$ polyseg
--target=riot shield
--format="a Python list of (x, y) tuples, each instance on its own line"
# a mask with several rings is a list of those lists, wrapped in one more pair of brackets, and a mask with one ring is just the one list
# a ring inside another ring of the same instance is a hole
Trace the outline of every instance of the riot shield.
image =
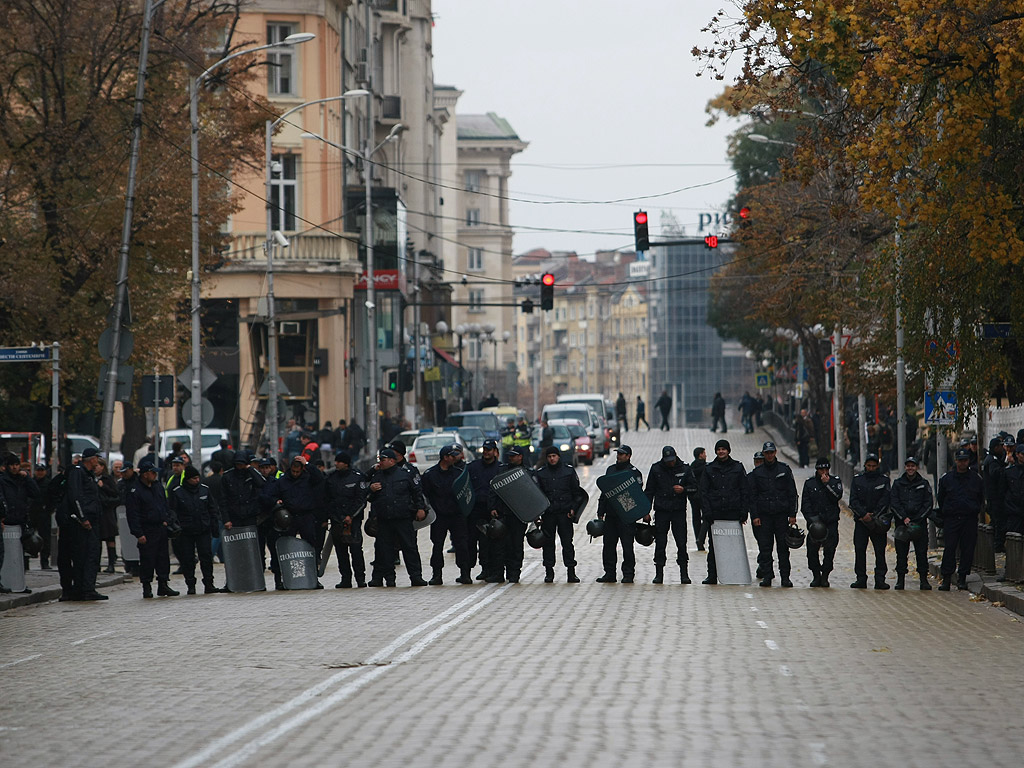
[(711, 533), (713, 538), (715, 558), (719, 584), (748, 585), (752, 583), (748, 556), (743, 528), (739, 521), (731, 520), (714, 521), (711, 526)]
[(522, 523), (529, 523), (539, 518), (550, 505), (549, 501), (523, 467), (516, 467), (500, 473), (491, 480), (490, 487), (498, 497)]
[(6, 525), (3, 530), (4, 558), (2, 568), (0, 568), (0, 582), (6, 588), (16, 593), (24, 592), (26, 588), (24, 569), (24, 555), (21, 541), (22, 529), (21, 525)]
[(641, 482), (631, 470), (598, 477), (596, 483), (608, 508), (614, 511), (622, 521), (631, 523), (635, 522), (650, 513), (651, 507), (650, 499), (644, 494)]
[(323, 576), (329, 563), (330, 555), (333, 549), (333, 537), (329, 531), (325, 535), (324, 545), (320, 555), (319, 565), (317, 570), (319, 578)]
[(429, 505), (427, 505), (425, 518), (421, 521), (414, 520), (412, 525), (416, 531), (429, 526), (438, 519), (436, 513)]
[(234, 592), (249, 592), (262, 591), (266, 589), (263, 563), (260, 550), (258, 534), (256, 526), (234, 526), (231, 530), (223, 529), (221, 533), (221, 548), (224, 559), (227, 590)]
[(116, 512), (121, 548), (121, 555), (122, 559), (125, 563), (132, 562), (138, 562), (140, 558), (137, 540), (135, 536), (131, 534), (127, 519), (125, 505), (117, 505)]
[(460, 510), (464, 517), (468, 517), (471, 513), (475, 504), (475, 495), (470, 477), (467, 469), (464, 469), (459, 476), (453, 483), (453, 487)]
[(281, 577), (286, 590), (316, 589), (318, 585), (315, 551), (309, 543), (294, 536), (283, 536), (277, 539), (276, 546)]
[(573, 515), (572, 519), (573, 523), (577, 523), (582, 519), (590, 499), (589, 494), (581, 488), (577, 488), (574, 493), (573, 504)]

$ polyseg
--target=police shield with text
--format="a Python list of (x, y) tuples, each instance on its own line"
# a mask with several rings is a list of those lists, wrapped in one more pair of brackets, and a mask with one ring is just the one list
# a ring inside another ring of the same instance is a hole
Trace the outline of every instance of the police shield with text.
[(782, 587), (792, 587), (789, 547), (786, 540), (790, 526), (795, 524), (798, 500), (794, 476), (789, 465), (777, 460), (777, 449), (774, 442), (768, 441), (762, 446), (763, 463), (750, 473), (753, 509), (751, 513), (753, 530), (758, 544), (758, 572), (761, 587), (770, 587), (774, 577), (773, 546), (779, 561), (779, 572)]
[(830, 588), (828, 577), (834, 566), (834, 557), (839, 541), (840, 501), (843, 494), (842, 482), (839, 478), (830, 475), (830, 461), (820, 457), (815, 464), (815, 474), (805, 481), (801, 495), (801, 511), (808, 524), (807, 549), (808, 566), (812, 573), (811, 587)]
[[(634, 552), (635, 520), (620, 513), (621, 507), (611, 504), (606, 494), (602, 493), (598, 505), (598, 519), (603, 522), (603, 550), (602, 554), (604, 573), (595, 580), (599, 583), (615, 583), (617, 579), (617, 549), (620, 544), (622, 548), (622, 583), (630, 584), (634, 582), (636, 561)], [(631, 464), (632, 450), (628, 445), (620, 445), (615, 451), (615, 462), (608, 466), (605, 472), (606, 476), (632, 476), (642, 483), (642, 472)], [(644, 519), (649, 521), (651, 515), (647, 514)]]

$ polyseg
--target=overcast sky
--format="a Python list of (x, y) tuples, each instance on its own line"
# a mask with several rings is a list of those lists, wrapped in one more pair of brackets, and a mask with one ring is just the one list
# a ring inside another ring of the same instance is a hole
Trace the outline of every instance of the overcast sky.
[[(698, 65), (690, 50), (709, 41), (699, 30), (727, 0), (591, 0), (584, 2), (529, 0), (501, 3), (478, 0), (433, 0), (436, 22), (433, 33), (435, 82), (464, 90), (456, 110), (460, 113), (497, 112), (531, 145), (513, 159), (510, 196), (539, 202), (511, 202), (510, 220), (515, 230), (514, 253), (540, 247), (589, 253), (601, 249), (632, 248), (632, 211), (642, 208), (650, 213), (653, 237), (657, 237), (662, 210), (673, 212), (688, 235), (696, 235), (700, 212), (721, 211), (735, 189), (725, 152), (727, 135), (737, 124), (728, 120), (706, 128), (705, 104), (727, 84), (706, 75), (697, 78)], [(605, 201), (639, 197), (636, 201), (582, 205), (556, 201)], [(583, 232), (535, 231), (529, 227)]]

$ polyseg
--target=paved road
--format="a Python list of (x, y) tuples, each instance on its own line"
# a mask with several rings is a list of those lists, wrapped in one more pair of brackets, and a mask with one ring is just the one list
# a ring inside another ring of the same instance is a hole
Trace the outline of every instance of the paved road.
[[(544, 585), (537, 552), (530, 550), (523, 584), (182, 597), (142, 601), (137, 583), (113, 588), (106, 604), (49, 604), (16, 609), (0, 615), (0, 755), (4, 766), (219, 766), (679, 766), (967, 766), (1019, 764), (1024, 742), (1017, 720), (1024, 628), (1014, 615), (960, 593), (855, 591), (845, 587), (853, 577), (849, 527), (845, 527), (833, 590), (811, 590), (802, 550), (796, 554), (795, 590), (679, 584), (675, 568), (667, 585), (653, 586), (652, 550), (640, 547), (637, 584), (599, 585), (600, 541), (589, 542), (581, 526), (577, 538), (583, 583)], [(626, 435), (644, 471), (669, 441), (685, 456), (699, 442), (710, 450), (717, 436), (699, 429)], [(765, 436), (731, 433), (735, 456), (746, 462)], [(702, 579), (706, 567), (691, 538), (691, 575)], [(590, 486), (604, 464), (581, 471)]]

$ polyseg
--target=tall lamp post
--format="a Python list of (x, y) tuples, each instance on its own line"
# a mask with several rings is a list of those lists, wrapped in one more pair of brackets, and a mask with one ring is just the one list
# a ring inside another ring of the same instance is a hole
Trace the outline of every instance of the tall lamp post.
[[(364, 244), (366, 255), (367, 288), (366, 311), (367, 325), (369, 330), (367, 363), (369, 382), (369, 416), (366, 431), (368, 444), (372, 452), (376, 453), (378, 438), (378, 412), (377, 389), (375, 280), (373, 219), (372, 212), (372, 158), (375, 153), (387, 144), (396, 139), (407, 128), (400, 123), (395, 125), (384, 140), (372, 148), (368, 131), (362, 152), (350, 148), (329, 140), (318, 134), (307, 132), (301, 133), (301, 138), (309, 140), (318, 140), (341, 151), (362, 159), (364, 166), (365, 211)], [(368, 105), (372, 105), (372, 92), (359, 90), (346, 92), (343, 96), (367, 94), (368, 98)], [(372, 121), (368, 110), (368, 120), (372, 128)]]
[(198, 102), (199, 88), (215, 69), (235, 58), (271, 48), (288, 47), (314, 39), (315, 35), (311, 33), (298, 33), (287, 36), (284, 40), (242, 50), (229, 55), (214, 63), (200, 74), (189, 80), (191, 180), (191, 384), (191, 455), (201, 458), (202, 403), (201, 364), (199, 222), (199, 145)]

